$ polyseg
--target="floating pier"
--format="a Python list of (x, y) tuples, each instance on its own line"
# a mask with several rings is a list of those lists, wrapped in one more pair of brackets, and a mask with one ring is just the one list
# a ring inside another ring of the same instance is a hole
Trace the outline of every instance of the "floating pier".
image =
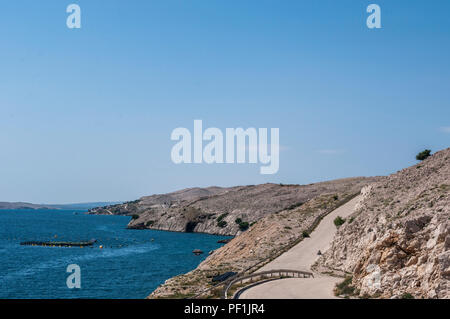
[(21, 242), (20, 245), (31, 246), (36, 246), (57, 247), (84, 247), (93, 246), (93, 244), (97, 241), (95, 240), (89, 240), (91, 241), (75, 242), (70, 242), (42, 241), (31, 241)]

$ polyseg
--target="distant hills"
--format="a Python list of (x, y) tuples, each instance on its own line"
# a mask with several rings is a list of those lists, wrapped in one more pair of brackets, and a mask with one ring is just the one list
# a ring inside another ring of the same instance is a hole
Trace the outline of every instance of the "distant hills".
[(0, 202), (0, 210), (21, 210), (19, 209), (27, 210), (31, 209), (35, 210), (40, 209), (50, 209), (73, 210), (88, 210), (97, 207), (102, 206), (115, 205), (123, 202), (97, 202), (85, 203), (63, 204), (50, 205), (48, 204), (35, 204), (23, 202)]
[(134, 201), (121, 204), (99, 207), (89, 210), (90, 214), (117, 215), (127, 215), (133, 217), (127, 227), (134, 229), (150, 229), (185, 232), (194, 232), (234, 236), (250, 227), (254, 223), (266, 216), (288, 209), (292, 209), (302, 205), (312, 199), (324, 194), (333, 194), (343, 196), (347, 193), (352, 194), (358, 194), (363, 187), (378, 180), (374, 177), (369, 178), (357, 177), (305, 185), (276, 184), (270, 183), (258, 185), (238, 186), (226, 188), (216, 187), (183, 189), (174, 193), (146, 196)]

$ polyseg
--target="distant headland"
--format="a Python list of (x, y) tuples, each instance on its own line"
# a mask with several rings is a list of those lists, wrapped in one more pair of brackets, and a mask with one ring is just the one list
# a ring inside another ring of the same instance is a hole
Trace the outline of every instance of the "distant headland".
[(123, 202), (95, 202), (85, 203), (63, 204), (35, 204), (24, 202), (0, 202), (0, 210), (36, 210), (40, 209), (59, 210), (87, 210), (91, 209), (95, 207), (120, 204)]

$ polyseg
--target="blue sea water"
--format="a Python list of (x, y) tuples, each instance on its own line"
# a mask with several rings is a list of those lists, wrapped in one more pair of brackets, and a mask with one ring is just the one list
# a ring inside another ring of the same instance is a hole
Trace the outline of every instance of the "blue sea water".
[[(42, 210), (0, 210), (0, 298), (122, 298), (144, 298), (167, 279), (176, 275), (192, 270), (207, 256), (208, 252), (221, 246), (217, 241), (228, 237), (191, 233), (182, 233), (148, 230), (130, 230), (125, 228), (131, 217), (121, 216), (110, 216), (88, 215), (80, 211)], [(21, 241), (85, 241), (92, 239), (98, 240), (93, 248), (72, 248), (21, 246)], [(66, 284), (67, 277), (71, 274), (65, 271), (70, 264), (78, 264), (81, 270), (81, 289), (69, 289)], [(201, 249), (206, 253), (197, 257), (191, 252), (195, 249)], [(100, 250), (99, 245), (105, 246)]]

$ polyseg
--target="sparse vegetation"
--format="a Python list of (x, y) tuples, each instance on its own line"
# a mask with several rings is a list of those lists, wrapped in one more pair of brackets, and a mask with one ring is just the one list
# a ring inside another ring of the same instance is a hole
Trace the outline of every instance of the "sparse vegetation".
[(298, 202), (300, 203), (293, 204), (288, 207), (287, 210), (291, 210), (301, 206), (302, 204), (303, 206), (303, 202)]
[(221, 222), (228, 214), (229, 213), (225, 213), (223, 214), (222, 214), (217, 218), (217, 222)]
[(151, 220), (147, 221), (145, 225), (148, 227), (152, 226), (153, 225), (155, 221)]
[(338, 227), (345, 223), (345, 218), (344, 220), (341, 216), (337, 216), (334, 220), (334, 223), (336, 227)]
[(131, 216), (133, 220), (135, 220), (139, 218), (139, 215), (135, 214)]
[(248, 229), (249, 227), (249, 223), (247, 222), (241, 222), (240, 224), (239, 222), (239, 227), (241, 231), (244, 231)]
[(337, 284), (334, 291), (336, 296), (351, 296), (355, 294), (355, 287), (352, 286), (352, 276), (349, 276), (345, 278), (343, 282)]
[(309, 238), (310, 236), (308, 232), (307, 231), (303, 231), (302, 234), (303, 238)]
[(221, 228), (225, 228), (227, 226), (227, 222), (223, 220), (228, 214), (229, 213), (223, 213), (225, 214), (221, 214), (217, 219), (217, 226)]
[(241, 218), (236, 218), (235, 223), (239, 225), (240, 230), (243, 231), (247, 230), (249, 227), (250, 226), (248, 222), (243, 222)]
[(401, 297), (401, 299), (414, 299), (414, 296), (412, 294), (408, 293), (403, 293)]
[(421, 152), (416, 155), (416, 160), (418, 160), (422, 161), (429, 157), (431, 154), (431, 150), (427, 149)]
[(217, 226), (221, 228), (225, 228), (227, 226), (227, 222), (223, 220), (219, 221), (219, 223), (218, 221)]

